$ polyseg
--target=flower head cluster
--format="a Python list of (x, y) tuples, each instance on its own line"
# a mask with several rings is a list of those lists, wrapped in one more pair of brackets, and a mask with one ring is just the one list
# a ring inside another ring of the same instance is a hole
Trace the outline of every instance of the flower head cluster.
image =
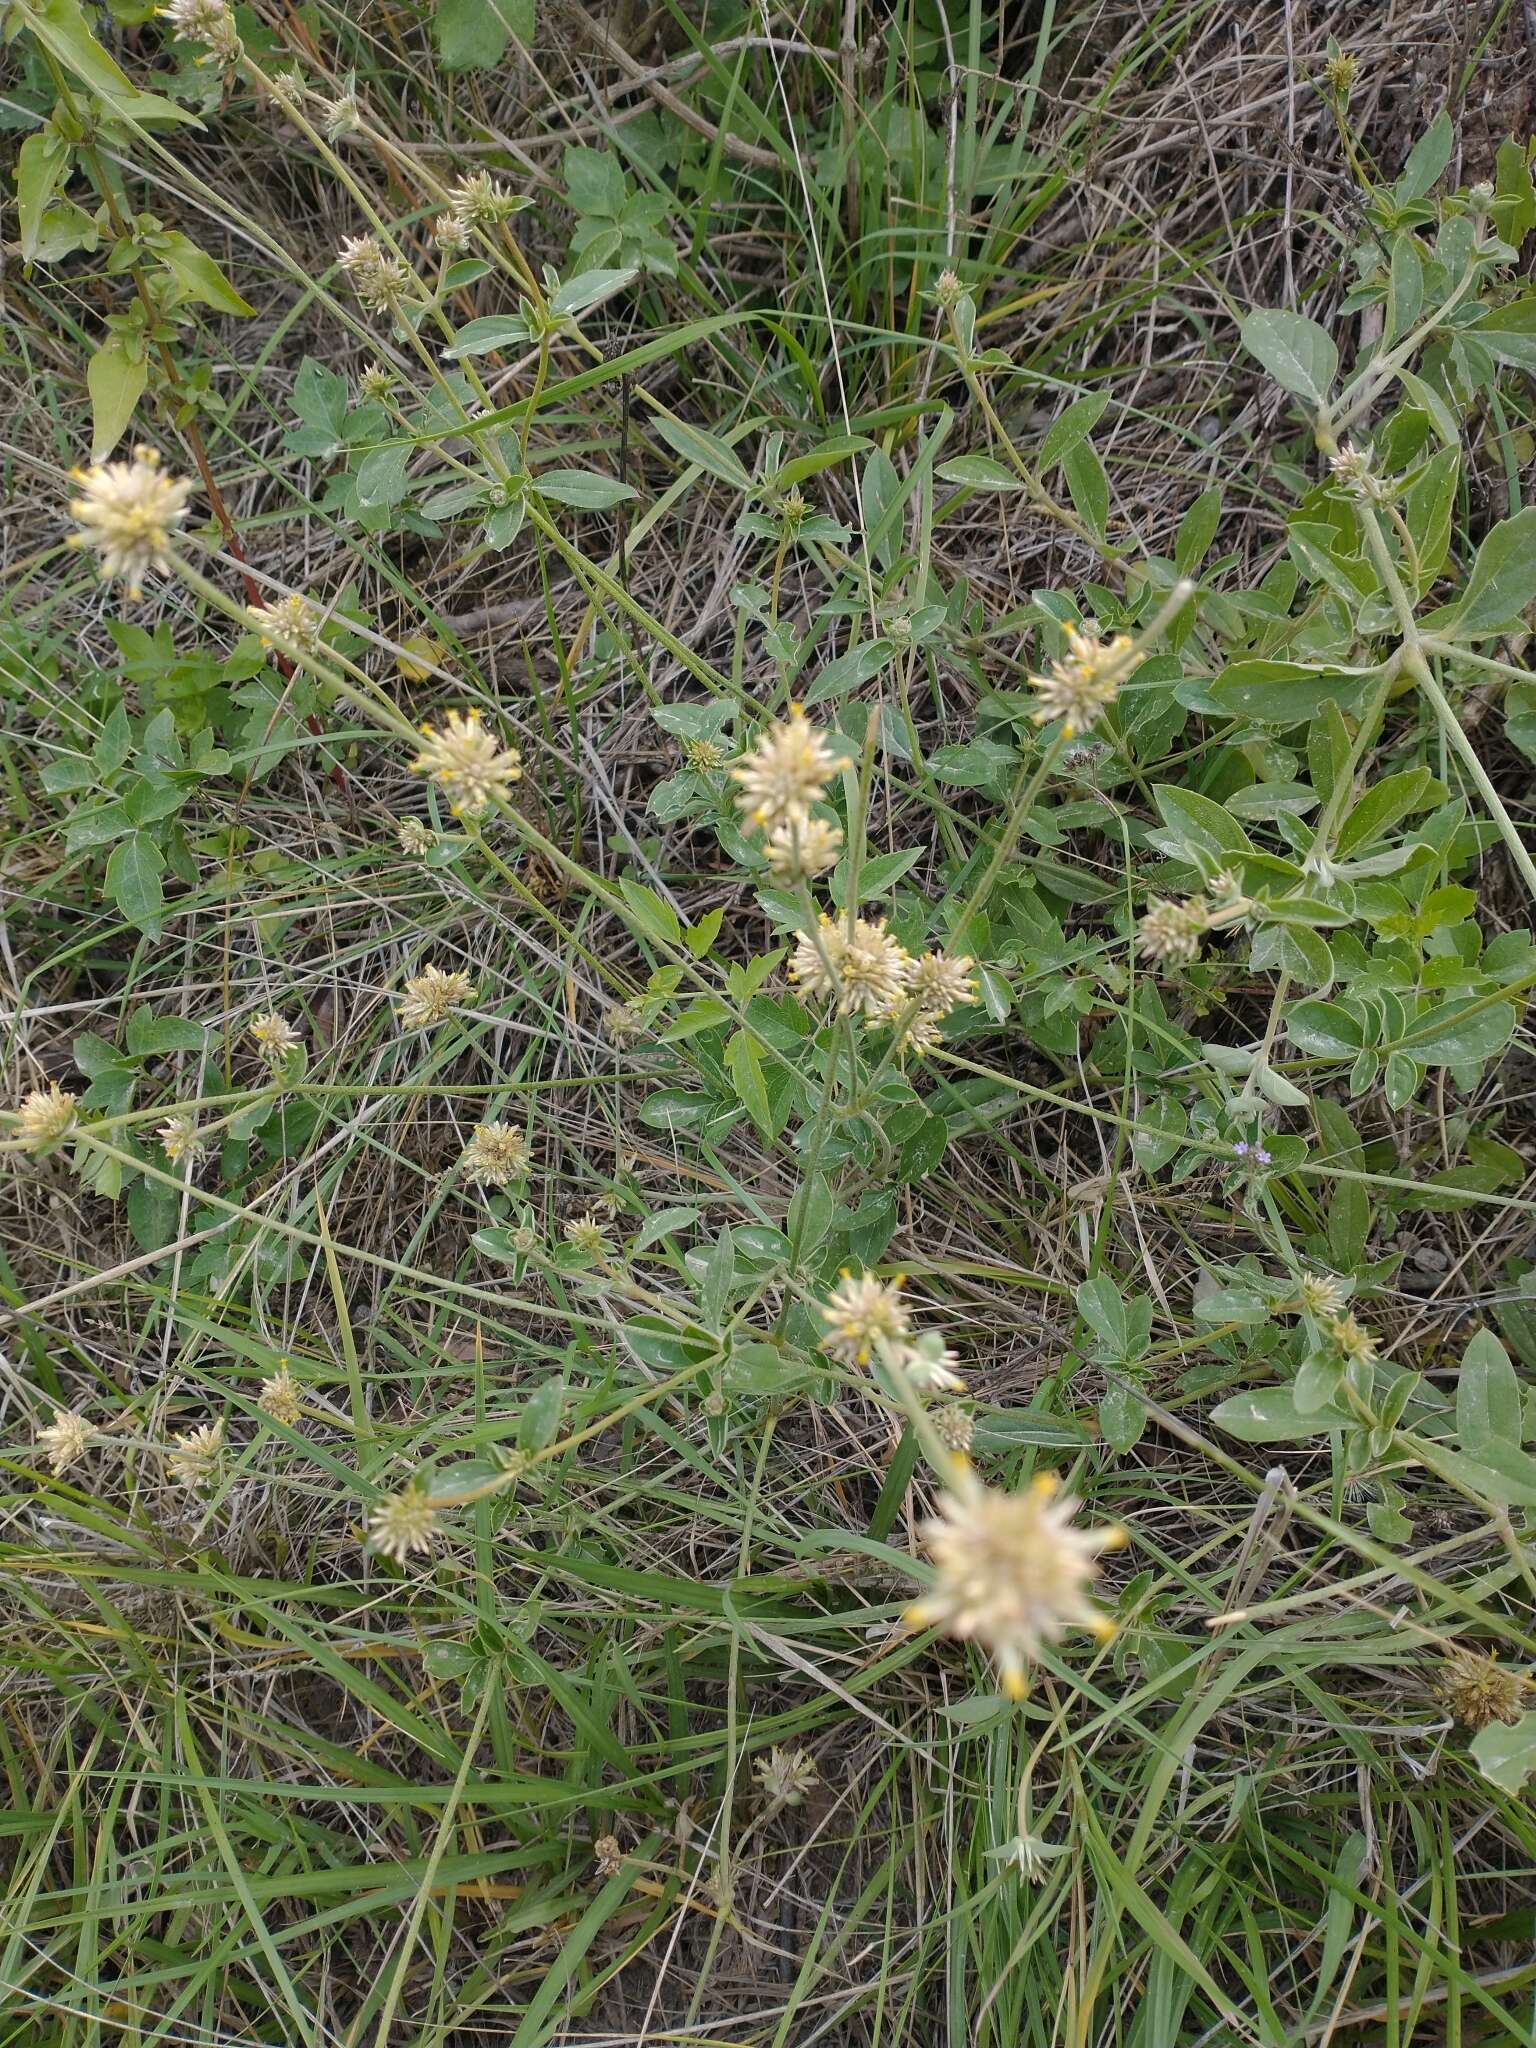
[(1349, 1294), (1344, 1284), (1333, 1275), (1306, 1273), (1301, 1277), (1297, 1292), (1297, 1302), (1301, 1309), (1320, 1321), (1330, 1323), (1342, 1317)]
[(1501, 1666), (1495, 1657), (1457, 1646), (1452, 1649), (1438, 1675), (1435, 1690), (1456, 1723), (1476, 1731), (1498, 1722), (1515, 1723), (1530, 1704), (1532, 1681), (1526, 1676)]
[(1330, 459), (1330, 471), (1336, 482), (1354, 497), (1366, 502), (1381, 502), (1390, 494), (1383, 480), (1374, 472), (1371, 448), (1344, 443)]
[(450, 211), (466, 228), (488, 226), (506, 219), (527, 203), (502, 182), (487, 172), (481, 171), (461, 178), (450, 192)]
[(927, 951), (911, 965), (906, 992), (908, 1004), (917, 1005), (902, 1027), (903, 1041), (918, 1053), (929, 1053), (940, 1041), (939, 1023), (953, 1010), (976, 1001), (976, 987), (973, 972), (974, 963), (969, 956)]
[(1137, 948), (1142, 955), (1154, 961), (1187, 964), (1199, 958), (1202, 937), (1210, 926), (1210, 909), (1204, 898), (1198, 896), (1180, 901), (1153, 897), (1137, 926)]
[(447, 256), (452, 257), (460, 255), (468, 245), (471, 230), (468, 223), (455, 213), (450, 211), (437, 216), (432, 223), (432, 235), (435, 245)]
[(76, 1096), (50, 1082), (46, 1088), (33, 1090), (23, 1098), (17, 1116), (17, 1129), (23, 1149), (37, 1156), (45, 1153), (67, 1136), (76, 1122), (78, 1103)]
[(1051, 661), (1048, 676), (1030, 678), (1036, 694), (1036, 707), (1031, 717), (1040, 726), (1061, 720), (1063, 738), (1070, 739), (1094, 726), (1118, 696), (1119, 686), (1135, 656), (1132, 640), (1122, 633), (1105, 644), (1091, 633), (1067, 629), (1068, 657)]
[(754, 1764), (754, 1776), (761, 1792), (775, 1806), (797, 1806), (822, 1781), (814, 1759), (803, 1749), (774, 1746)]
[(337, 264), (365, 308), (374, 311), (393, 311), (408, 294), (414, 283), (413, 273), (400, 256), (385, 251), (374, 235), (344, 239), (337, 256)]
[(606, 1833), (595, 1838), (592, 1845), (595, 1866), (599, 1875), (606, 1878), (616, 1875), (623, 1865), (622, 1847), (616, 1836)]
[(843, 922), (821, 915), (816, 935), (801, 933), (790, 963), (790, 976), (804, 993), (823, 998), (836, 997), (839, 1015), (862, 1014), (868, 1021), (887, 1018), (902, 1006), (915, 964), (910, 954), (886, 929), (885, 920), (855, 919), (851, 932)]
[(324, 131), (329, 141), (339, 141), (359, 132), (363, 125), (362, 107), (355, 90), (349, 89), (325, 103), (322, 112)]
[(1324, 65), (1324, 77), (1331, 91), (1340, 98), (1347, 98), (1356, 83), (1359, 74), (1360, 64), (1358, 57), (1350, 53), (1336, 50), (1329, 54)]
[(774, 881), (782, 883), (814, 878), (835, 866), (842, 853), (844, 837), (841, 827), (824, 819), (812, 816), (803, 819), (787, 818), (768, 833), (765, 848), (770, 876)]
[(965, 1468), (935, 1517), (924, 1526), (923, 1537), (937, 1574), (935, 1584), (906, 1613), (909, 1627), (939, 1626), (959, 1638), (976, 1640), (991, 1656), (1007, 1696), (1019, 1699), (1027, 1689), (1028, 1664), (1070, 1628), (1083, 1627), (1105, 1638), (1114, 1625), (1093, 1606), (1087, 1593), (1097, 1575), (1097, 1556), (1128, 1540), (1120, 1528), (1082, 1529), (1073, 1524), (1079, 1502), (1061, 1494), (1054, 1475), (1040, 1474), (1023, 1493), (1009, 1494), (987, 1489)]
[(206, 1489), (216, 1479), (225, 1443), (225, 1426), (222, 1418), (191, 1431), (174, 1435), (174, 1450), (167, 1454), (166, 1464), (175, 1484), (196, 1490)]
[(827, 1327), (821, 1346), (844, 1364), (866, 1367), (877, 1357), (889, 1370), (900, 1373), (916, 1393), (940, 1393), (962, 1391), (964, 1383), (955, 1369), (959, 1361), (936, 1332), (913, 1337), (909, 1308), (903, 1296), (904, 1275), (885, 1282), (867, 1271), (857, 1276), (846, 1270), (819, 1312)]
[(601, 1020), (604, 1034), (616, 1047), (633, 1042), (645, 1033), (645, 1021), (639, 1010), (629, 1003), (620, 1002), (605, 1006)]
[(603, 1220), (591, 1210), (568, 1220), (563, 1227), (563, 1235), (568, 1245), (582, 1256), (597, 1259), (606, 1257), (611, 1250), (606, 1236)]
[(946, 310), (954, 309), (967, 294), (967, 289), (960, 277), (952, 268), (946, 268), (936, 279), (931, 295), (935, 302)]
[(467, 972), (457, 970), (449, 972), (432, 963), (420, 974), (406, 980), (402, 996), (396, 1006), (397, 1020), (402, 1030), (430, 1028), (441, 1022), (449, 1013), (469, 1000), (475, 990), (473, 980)]
[(1374, 1336), (1359, 1323), (1351, 1313), (1327, 1323), (1327, 1333), (1343, 1357), (1350, 1363), (1369, 1366), (1375, 1363), (1379, 1354), (1378, 1344)]
[(178, 1109), (159, 1127), (157, 1133), (163, 1153), (171, 1166), (187, 1162), (195, 1166), (205, 1150), (205, 1145), (199, 1134), (195, 1112)]
[(446, 792), (453, 815), (475, 816), (497, 799), (505, 799), (512, 785), (521, 778), (521, 756), (515, 748), (502, 748), (493, 735), (482, 726), (478, 710), (448, 712), (439, 727), (423, 725), (424, 744), (411, 766)]
[(297, 1425), (302, 1416), (302, 1390), (299, 1382), (294, 1378), (285, 1359), (280, 1364), (277, 1371), (262, 1380), (258, 1394), (258, 1406), (276, 1421), (290, 1427)]
[(168, 22), (178, 36), (205, 45), (207, 56), (226, 66), (236, 63), (242, 54), (242, 46), (231, 9), (225, 0), (170, 0), (159, 11), (162, 19)]
[(258, 1055), (275, 1071), (285, 1066), (289, 1058), (303, 1043), (301, 1034), (278, 1011), (265, 1011), (253, 1017), (249, 1029), (249, 1036)]
[(397, 830), (397, 841), (403, 853), (414, 858), (419, 858), (430, 852), (437, 842), (437, 835), (422, 820), (409, 816), (401, 820)]
[(790, 819), (805, 818), (813, 804), (821, 800), (839, 765), (821, 732), (810, 724), (802, 706), (794, 703), (786, 720), (765, 730), (753, 751), (731, 768), (731, 778), (740, 786), (739, 806), (750, 823), (769, 828)]
[(473, 1182), (503, 1187), (527, 1173), (529, 1156), (526, 1138), (521, 1130), (503, 1121), (476, 1125), (459, 1161), (460, 1170)]
[(88, 1420), (77, 1412), (55, 1408), (52, 1422), (37, 1431), (35, 1445), (39, 1453), (49, 1461), (55, 1474), (61, 1474), (86, 1454), (95, 1432)]
[(898, 1275), (888, 1283), (867, 1272), (857, 1276), (845, 1271), (820, 1313), (828, 1328), (822, 1339), (823, 1348), (844, 1363), (867, 1366), (875, 1353), (884, 1356), (905, 1343), (911, 1330), (910, 1316), (901, 1293), (905, 1277)]
[(415, 1481), (399, 1492), (380, 1501), (370, 1512), (368, 1523), (368, 1540), (375, 1551), (403, 1567), (415, 1553), (430, 1549), (438, 1528), (438, 1513), (425, 1486)]
[(130, 599), (139, 599), (146, 571), (170, 574), (172, 564), (169, 552), (172, 534), (183, 524), (193, 487), (190, 481), (162, 473), (158, 451), (143, 445), (136, 447), (131, 458), (70, 472), (81, 493), (68, 507), (79, 529), (68, 544), (95, 550), (103, 578), (122, 580)]
[(382, 364), (376, 362), (366, 365), (358, 379), (359, 396), (367, 402), (383, 403), (389, 400), (396, 388), (398, 380), (395, 373)]
[(314, 655), (322, 645), (323, 614), (320, 608), (304, 595), (293, 593), (267, 606), (251, 606), (247, 614), (263, 646), (287, 654)]

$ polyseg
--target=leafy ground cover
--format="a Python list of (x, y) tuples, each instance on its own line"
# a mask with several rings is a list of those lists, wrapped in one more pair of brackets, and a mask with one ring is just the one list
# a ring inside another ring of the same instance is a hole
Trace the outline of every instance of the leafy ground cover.
[(1183, 0), (750, 9), (401, 0), (351, 7), (13, 0), (0, 111), (9, 149), (4, 716), (3, 1672), (0, 2041), (94, 2043), (1263, 2044), (1536, 2042), (1532, 1635), (1536, 1316), (1531, 1144), (1533, 368), (1530, 10)]

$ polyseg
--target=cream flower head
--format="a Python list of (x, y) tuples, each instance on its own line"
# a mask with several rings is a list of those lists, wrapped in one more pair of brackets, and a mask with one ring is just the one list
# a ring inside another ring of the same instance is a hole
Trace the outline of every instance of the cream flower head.
[(1055, 1475), (1041, 1474), (1020, 1494), (989, 1490), (962, 1464), (937, 1516), (924, 1525), (923, 1537), (937, 1574), (934, 1586), (909, 1608), (906, 1619), (911, 1627), (939, 1626), (958, 1638), (977, 1641), (991, 1656), (1007, 1696), (1019, 1699), (1027, 1689), (1027, 1669), (1043, 1646), (1054, 1643), (1070, 1628), (1085, 1628), (1103, 1638), (1113, 1633), (1113, 1624), (1092, 1605), (1087, 1592), (1097, 1575), (1097, 1556), (1127, 1541), (1121, 1528), (1081, 1529), (1072, 1524), (1079, 1502), (1061, 1494)]
[(453, 815), (474, 815), (508, 795), (512, 784), (521, 778), (521, 756), (514, 747), (503, 748), (481, 723), (479, 710), (471, 709), (465, 713), (449, 710), (440, 726), (423, 725), (424, 744), (411, 766), (426, 777), (446, 792)]
[(78, 1111), (78, 1097), (51, 1082), (45, 1088), (32, 1090), (23, 1099), (17, 1113), (17, 1130), (23, 1149), (33, 1154), (43, 1154), (61, 1141), (74, 1128)]
[(1199, 958), (1202, 937), (1210, 926), (1210, 909), (1204, 899), (1199, 896), (1183, 900), (1152, 898), (1137, 927), (1137, 950), (1149, 960), (1188, 964)]
[(190, 481), (161, 473), (159, 452), (143, 445), (136, 447), (130, 460), (111, 462), (70, 472), (81, 493), (68, 507), (80, 531), (71, 536), (69, 545), (94, 549), (103, 578), (122, 580), (129, 597), (136, 600), (142, 595), (143, 576), (151, 569), (167, 575), (173, 567), (169, 552), (172, 534), (183, 524), (193, 487)]
[(424, 1485), (417, 1480), (399, 1492), (384, 1499), (371, 1510), (368, 1520), (368, 1541), (375, 1551), (403, 1567), (415, 1553), (430, 1550), (437, 1531), (439, 1516)]
[(517, 1127), (498, 1121), (487, 1124), (476, 1125), (459, 1161), (460, 1170), (473, 1182), (503, 1187), (526, 1174), (529, 1161), (528, 1147), (524, 1133)]
[(1328, 1334), (1342, 1355), (1348, 1362), (1365, 1366), (1375, 1364), (1379, 1354), (1378, 1342), (1372, 1333), (1363, 1327), (1352, 1314), (1346, 1314), (1327, 1323)]
[(776, 1806), (797, 1806), (822, 1781), (815, 1760), (804, 1749), (775, 1746), (754, 1764), (753, 1773), (760, 1791)]
[(768, 837), (765, 849), (770, 875), (776, 882), (787, 882), (813, 878), (832, 868), (841, 856), (845, 837), (840, 827), (817, 817), (787, 819), (774, 827)]
[(168, 1162), (175, 1166), (187, 1160), (195, 1165), (206, 1149), (199, 1135), (195, 1113), (178, 1109), (158, 1128), (157, 1135), (163, 1152)]
[(819, 1311), (828, 1328), (821, 1341), (823, 1348), (844, 1363), (867, 1366), (872, 1356), (904, 1347), (911, 1330), (910, 1316), (901, 1294), (902, 1276), (885, 1283), (869, 1272), (856, 1276), (845, 1270), (831, 1295)]
[(1068, 628), (1068, 657), (1051, 661), (1049, 675), (1030, 679), (1036, 694), (1036, 707), (1031, 717), (1038, 726), (1061, 719), (1063, 737), (1069, 739), (1093, 727), (1118, 696), (1119, 686), (1136, 654), (1130, 637), (1122, 634), (1105, 644), (1092, 634)]
[(441, 1022), (452, 1011), (469, 1001), (474, 992), (474, 984), (470, 975), (463, 971), (445, 971), (432, 963), (421, 973), (408, 979), (396, 1008), (396, 1017), (402, 1031), (429, 1028)]
[(1342, 1318), (1348, 1299), (1348, 1291), (1342, 1282), (1333, 1275), (1308, 1273), (1302, 1275), (1297, 1292), (1298, 1306), (1318, 1320), (1331, 1323)]
[(193, 1489), (204, 1489), (215, 1481), (225, 1444), (225, 1425), (222, 1418), (189, 1432), (175, 1434), (174, 1447), (167, 1455), (166, 1462), (171, 1477), (176, 1484)]
[(302, 1045), (302, 1036), (279, 1012), (270, 1010), (258, 1014), (252, 1018), (248, 1034), (258, 1055), (274, 1070), (285, 1065), (290, 1055)]
[(265, 606), (249, 606), (247, 615), (263, 646), (283, 653), (313, 655), (322, 645), (323, 612), (305, 595), (293, 593)]
[(203, 43), (209, 55), (226, 66), (237, 62), (243, 51), (231, 9), (225, 0), (168, 0), (168, 4), (158, 10), (161, 18), (169, 23), (178, 35), (190, 41)]
[(287, 1361), (283, 1359), (276, 1372), (261, 1381), (258, 1396), (258, 1404), (263, 1411), (277, 1421), (290, 1427), (296, 1425), (302, 1418), (302, 1387), (291, 1373)]
[(802, 706), (793, 704), (787, 720), (766, 729), (752, 752), (728, 771), (742, 791), (737, 801), (746, 819), (771, 832), (792, 821), (804, 822), (813, 804), (820, 800), (840, 765), (820, 732), (809, 724)]
[(414, 280), (412, 272), (400, 257), (385, 252), (372, 234), (344, 239), (337, 255), (337, 266), (347, 278), (361, 303), (372, 311), (392, 311), (407, 294)]
[(899, 1008), (907, 991), (915, 964), (905, 949), (887, 932), (885, 920), (855, 919), (851, 935), (843, 923), (821, 915), (816, 936), (800, 933), (789, 967), (790, 978), (807, 994), (823, 997), (836, 996), (839, 1015), (861, 1014), (869, 1021), (881, 1020)]
[(55, 1408), (52, 1423), (37, 1430), (35, 1441), (36, 1450), (49, 1461), (55, 1474), (61, 1474), (85, 1455), (96, 1432), (88, 1420), (77, 1412)]

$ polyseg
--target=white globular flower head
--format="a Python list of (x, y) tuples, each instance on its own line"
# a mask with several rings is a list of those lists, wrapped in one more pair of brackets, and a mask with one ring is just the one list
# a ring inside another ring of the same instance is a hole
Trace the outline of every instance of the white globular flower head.
[(355, 91), (347, 90), (325, 104), (322, 110), (322, 120), (325, 134), (330, 141), (339, 141), (359, 132), (363, 125), (363, 118), (361, 104)]
[(814, 878), (834, 867), (842, 852), (845, 837), (840, 827), (816, 817), (787, 819), (770, 831), (765, 848), (770, 876), (777, 882), (787, 882)]
[(498, 1121), (476, 1125), (460, 1157), (459, 1166), (466, 1178), (475, 1183), (503, 1187), (525, 1175), (528, 1169), (529, 1155), (526, 1137), (517, 1127)]
[(964, 1391), (965, 1383), (957, 1369), (959, 1362), (958, 1356), (937, 1333), (930, 1332), (894, 1349), (893, 1362), (914, 1390), (920, 1393), (958, 1393)]
[(409, 816), (401, 820), (397, 830), (397, 841), (402, 852), (414, 858), (424, 857), (437, 843), (438, 835), (420, 819)]
[(1345, 442), (1330, 459), (1330, 471), (1335, 481), (1346, 491), (1362, 501), (1379, 503), (1387, 494), (1382, 479), (1375, 474), (1373, 451), (1368, 447)]
[(872, 1021), (890, 1016), (904, 1001), (915, 963), (904, 947), (887, 931), (884, 919), (856, 919), (850, 935), (846, 933), (838, 966), (840, 982), (838, 1009), (841, 1015), (861, 1014)]
[(94, 549), (103, 579), (122, 581), (129, 597), (136, 600), (142, 595), (143, 577), (151, 568), (162, 574), (172, 573), (171, 538), (184, 522), (193, 487), (191, 481), (163, 473), (158, 452), (144, 445), (136, 447), (131, 458), (70, 472), (81, 493), (68, 506), (79, 530), (70, 537), (70, 545)]
[(418, 1480), (373, 1506), (368, 1519), (368, 1542), (376, 1552), (403, 1567), (415, 1553), (430, 1550), (438, 1528), (438, 1513), (425, 1486)]
[(320, 608), (302, 594), (293, 593), (267, 605), (248, 607), (247, 615), (263, 646), (288, 655), (313, 656), (322, 646), (323, 613)]
[(23, 1099), (17, 1113), (17, 1130), (23, 1149), (35, 1155), (42, 1155), (60, 1142), (75, 1126), (78, 1110), (78, 1097), (50, 1082), (45, 1088), (32, 1090)]
[(221, 1418), (189, 1432), (176, 1434), (173, 1439), (174, 1447), (167, 1455), (166, 1462), (171, 1478), (177, 1485), (196, 1490), (206, 1489), (216, 1480), (225, 1444), (225, 1425)]
[(1202, 939), (1210, 925), (1210, 908), (1202, 897), (1181, 900), (1153, 898), (1137, 925), (1137, 949), (1145, 957), (1155, 962), (1190, 964), (1199, 957)]
[(741, 790), (737, 801), (745, 819), (771, 833), (788, 822), (803, 822), (841, 765), (819, 730), (810, 724), (801, 705), (793, 704), (786, 720), (765, 730), (752, 752), (731, 767), (730, 774)]
[(887, 1020), (903, 1003), (915, 965), (910, 955), (887, 930), (884, 919), (855, 918), (851, 932), (841, 920), (836, 921), (822, 914), (815, 934), (800, 933), (789, 967), (790, 978), (803, 993), (823, 998), (836, 997), (838, 1015), (862, 1015), (869, 1023)]
[(437, 216), (433, 221), (431, 230), (434, 243), (445, 255), (454, 256), (461, 254), (468, 244), (471, 232), (470, 224), (455, 212), (449, 211)]
[(801, 1749), (775, 1746), (754, 1764), (753, 1773), (760, 1791), (775, 1806), (797, 1806), (821, 1782), (817, 1765), (809, 1753)]
[(275, 1071), (285, 1066), (289, 1058), (302, 1044), (302, 1036), (293, 1025), (276, 1010), (268, 1010), (253, 1017), (249, 1027), (249, 1035), (256, 1053)]
[(243, 52), (232, 11), (226, 0), (170, 0), (159, 11), (161, 18), (168, 22), (177, 35), (189, 41), (203, 44), (207, 56), (228, 67), (238, 61)]
[(1094, 634), (1069, 627), (1067, 631), (1068, 652), (1065, 658), (1051, 660), (1048, 675), (1029, 678), (1036, 694), (1033, 722), (1042, 726), (1060, 719), (1065, 740), (1092, 728), (1118, 697), (1120, 684), (1134, 657), (1133, 642), (1122, 633), (1105, 644)]
[(55, 1475), (61, 1474), (85, 1455), (95, 1434), (94, 1427), (85, 1417), (74, 1411), (55, 1408), (52, 1422), (36, 1432), (35, 1448), (50, 1464)]
[(1350, 1363), (1365, 1366), (1374, 1365), (1379, 1355), (1379, 1347), (1375, 1336), (1360, 1324), (1351, 1313), (1327, 1322), (1327, 1333), (1344, 1359)]
[(1297, 1291), (1297, 1300), (1300, 1307), (1316, 1319), (1326, 1323), (1336, 1321), (1342, 1317), (1348, 1300), (1348, 1289), (1338, 1278), (1329, 1274), (1302, 1274)]
[(286, 1359), (280, 1363), (277, 1371), (262, 1380), (258, 1395), (258, 1404), (264, 1412), (278, 1422), (291, 1427), (296, 1425), (302, 1418), (302, 1390), (299, 1382), (293, 1377)]
[(488, 226), (507, 218), (522, 207), (523, 201), (503, 183), (488, 172), (483, 171), (461, 177), (450, 193), (451, 211), (468, 226)]
[(396, 1016), (401, 1029), (410, 1030), (433, 1027), (469, 1000), (474, 992), (474, 984), (470, 975), (463, 971), (445, 971), (432, 963), (419, 974), (408, 979), (396, 1008)]
[(955, 1009), (975, 1002), (974, 960), (965, 955), (947, 955), (937, 951), (929, 951), (914, 961), (909, 978), (909, 993), (919, 1001), (921, 1007), (939, 1018)]
[(837, 1286), (819, 1312), (828, 1329), (821, 1340), (823, 1348), (845, 1364), (867, 1366), (873, 1356), (903, 1356), (911, 1330), (910, 1314), (902, 1297), (903, 1276), (897, 1276), (887, 1283), (870, 1273), (855, 1275), (845, 1270)]
[(590, 1210), (564, 1223), (563, 1235), (567, 1244), (581, 1256), (596, 1259), (606, 1258), (611, 1250), (606, 1236), (603, 1220), (594, 1212)]
[(366, 401), (380, 403), (387, 402), (396, 389), (398, 380), (394, 372), (375, 361), (365, 366), (358, 379), (359, 396)]
[(934, 1585), (906, 1613), (910, 1627), (938, 1626), (960, 1639), (976, 1641), (992, 1657), (1005, 1693), (1014, 1699), (1024, 1696), (1029, 1664), (1070, 1628), (1086, 1628), (1104, 1639), (1114, 1628), (1088, 1598), (1100, 1552), (1121, 1546), (1127, 1538), (1120, 1528), (1083, 1529), (1073, 1523), (1079, 1502), (1061, 1494), (1053, 1475), (1042, 1474), (1020, 1494), (989, 1490), (962, 1466), (936, 1517), (923, 1526), (924, 1543), (937, 1571)]
[(337, 265), (366, 309), (374, 311), (391, 311), (407, 296), (414, 281), (412, 272), (400, 256), (385, 251), (374, 235), (343, 239), (337, 258)]
[(439, 726), (423, 725), (423, 744), (411, 767), (446, 792), (453, 815), (475, 816), (498, 799), (506, 799), (512, 785), (522, 777), (521, 758), (516, 748), (504, 748), (482, 724), (478, 710), (448, 712)]
[(199, 1133), (195, 1113), (187, 1110), (179, 1110), (172, 1113), (158, 1129), (157, 1134), (164, 1155), (171, 1166), (187, 1162), (195, 1166), (205, 1151), (205, 1145)]

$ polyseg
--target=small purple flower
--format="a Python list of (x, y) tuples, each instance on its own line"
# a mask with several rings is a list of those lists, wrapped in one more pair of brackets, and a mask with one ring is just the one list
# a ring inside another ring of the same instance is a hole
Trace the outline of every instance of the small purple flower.
[(1257, 1164), (1266, 1165), (1272, 1163), (1272, 1156), (1270, 1152), (1261, 1146), (1257, 1146), (1253, 1155)]
[(1237, 1141), (1233, 1146), (1233, 1153), (1240, 1158), (1246, 1158), (1250, 1151), (1250, 1147), (1247, 1141)]

